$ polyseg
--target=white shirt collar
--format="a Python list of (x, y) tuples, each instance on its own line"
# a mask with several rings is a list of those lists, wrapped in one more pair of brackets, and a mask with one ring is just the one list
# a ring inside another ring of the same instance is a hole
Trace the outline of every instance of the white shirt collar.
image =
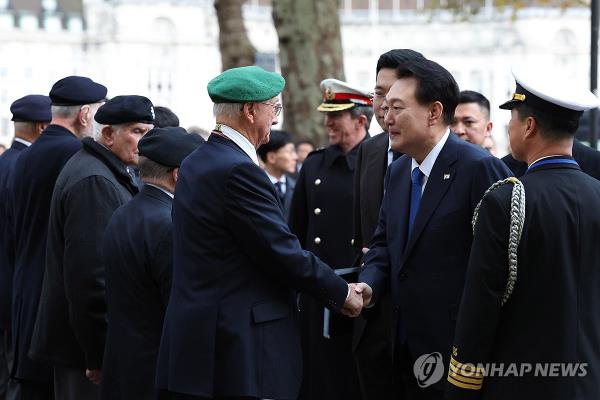
[(28, 147), (32, 144), (32, 143), (21, 138), (15, 137), (14, 140), (15, 141), (20, 143)]
[(278, 182), (280, 182), (284, 184), (286, 183), (286, 177), (284, 173), (279, 179), (278, 179), (269, 174), (265, 169), (265, 172), (269, 178), (272, 183), (275, 184)]
[[(549, 156), (544, 156), (535, 160), (530, 164), (529, 163), (528, 167), (532, 165), (541, 160), (552, 157), (562, 156), (560, 155), (547, 155)], [(566, 155), (562, 155), (564, 158), (565, 156)]]
[(144, 183), (144, 185), (146, 185), (151, 186), (160, 190), (169, 196), (173, 199), (174, 199), (174, 194), (154, 184), (148, 183)]
[(451, 131), (448, 128), (445, 133), (437, 144), (433, 148), (425, 158), (421, 164), (419, 165), (413, 157), (412, 162), (411, 171), (418, 166), (421, 171), (427, 178), (429, 177), (434, 165), (437, 158), (445, 144), (448, 138)]
[(256, 165), (259, 165), (258, 158), (256, 152), (256, 150), (249, 140), (239, 132), (232, 128), (224, 124), (218, 124), (219, 128), (218, 129), (221, 133), (230, 139), (244, 151), (252, 160)]

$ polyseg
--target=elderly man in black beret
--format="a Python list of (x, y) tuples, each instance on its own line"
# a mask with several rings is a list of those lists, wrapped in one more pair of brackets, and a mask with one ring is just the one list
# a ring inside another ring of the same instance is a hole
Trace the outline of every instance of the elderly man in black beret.
[(153, 106), (149, 99), (141, 96), (116, 96), (101, 107), (94, 118), (102, 127), (95, 133), (96, 140), (87, 137), (83, 141), (83, 148), (71, 158), (57, 179), (52, 200), (49, 224), (45, 274), (41, 300), (30, 351), (36, 358), (48, 360), (54, 365), (55, 381), (55, 391), (58, 398), (78, 400), (97, 399), (98, 393), (97, 385), (100, 381), (106, 329), (106, 308), (104, 284), (104, 267), (101, 257), (101, 247), (104, 230), (113, 212), (132, 198), (137, 192), (126, 170), (126, 165), (138, 163), (137, 142), (151, 129), (154, 116)]
[(13, 102), (10, 109), (14, 123), (14, 140), (10, 148), (0, 158), (0, 351), (0, 398), (6, 395), (9, 399), (13, 398), (16, 387), (14, 381), (8, 379), (14, 353), (11, 344), (11, 305), (12, 283), (14, 264), (14, 238), (8, 223), (9, 214), (6, 206), (9, 193), (7, 185), (9, 176), (21, 151), (31, 145), (40, 135), (52, 118), (51, 111), (51, 101), (48, 96), (38, 95), (28, 95)]
[(118, 209), (113, 215), (104, 234), (103, 255), (106, 272), (106, 292), (108, 316), (108, 327), (101, 388), (101, 398), (107, 400), (122, 399), (155, 400), (158, 394), (155, 388), (155, 368), (165, 311), (170, 293), (172, 262), (172, 225), (171, 208), (180, 165), (184, 158), (204, 141), (201, 137), (188, 133), (181, 127), (153, 128), (138, 144), (140, 154), (139, 169), (144, 185), (139, 194), (130, 202)]
[(288, 229), (275, 188), (258, 164), (256, 148), (268, 141), (271, 128), (281, 110), (277, 97), (285, 85), (283, 76), (252, 66), (227, 70), (209, 83), (208, 92), (214, 103), (217, 125), (208, 140), (182, 163), (173, 206), (173, 281), (163, 329), (157, 365), (157, 383), (170, 399), (296, 399), (299, 393), (302, 365), (295, 289), (306, 291), (334, 310), (357, 316), (363, 304), (348, 284), (313, 254), (302, 250), (297, 239)]
[(11, 373), (21, 386), (21, 398), (26, 399), (43, 399), (52, 398), (52, 382), (53, 376), (51, 366), (45, 362), (32, 360), (28, 354), (39, 302), (45, 266), (46, 246), (51, 197), (57, 177), (65, 164), (81, 147), (80, 139), (92, 134), (92, 122), (97, 109), (106, 100), (107, 88), (86, 77), (70, 76), (55, 82), (50, 91), (52, 120), (50, 124), (30, 147), (21, 151), (9, 180), (9, 197), (7, 201), (14, 240), (14, 269), (12, 303), (12, 342), (14, 346), (15, 358)]

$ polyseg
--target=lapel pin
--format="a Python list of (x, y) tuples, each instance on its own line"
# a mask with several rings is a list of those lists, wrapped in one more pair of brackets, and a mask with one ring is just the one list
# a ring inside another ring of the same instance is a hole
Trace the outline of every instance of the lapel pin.
[(444, 180), (448, 180), (450, 178), (450, 174), (444, 174), (443, 177)]

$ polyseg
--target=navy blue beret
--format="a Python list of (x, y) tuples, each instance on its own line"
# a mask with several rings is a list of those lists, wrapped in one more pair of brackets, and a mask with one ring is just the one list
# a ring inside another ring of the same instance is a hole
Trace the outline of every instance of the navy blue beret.
[(117, 96), (111, 99), (99, 108), (94, 117), (98, 123), (109, 125), (113, 125), (136, 122), (152, 124), (154, 121), (155, 115), (152, 102), (147, 98), (143, 96), (133, 95), (127, 95), (123, 96)]
[(149, 131), (138, 143), (139, 155), (146, 157), (159, 164), (171, 167), (179, 167), (184, 159), (200, 145), (205, 141), (199, 135), (187, 133), (186, 129), (179, 127), (167, 127), (163, 128), (155, 128)]
[(51, 101), (48, 96), (38, 95), (27, 95), (13, 102), (10, 107), (10, 110), (13, 116), (11, 120), (19, 122), (50, 122), (52, 118), (51, 111)]
[(91, 80), (90, 78), (78, 76), (68, 76), (56, 82), (51, 89), (49, 95), (53, 105), (64, 106), (70, 106), (90, 104), (106, 100), (107, 88), (104, 86)]

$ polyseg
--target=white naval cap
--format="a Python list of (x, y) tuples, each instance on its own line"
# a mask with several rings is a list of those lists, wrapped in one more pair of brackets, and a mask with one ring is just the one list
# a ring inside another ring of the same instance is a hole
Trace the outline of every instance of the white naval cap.
[(321, 80), (320, 87), (323, 94), (323, 102), (317, 109), (318, 111), (325, 112), (332, 112), (346, 110), (350, 109), (357, 105), (368, 106), (372, 106), (372, 99), (368, 91), (352, 86), (346, 82), (331, 78)]
[[(527, 73), (520, 69), (513, 69), (512, 73), (516, 83), (516, 88), (511, 100), (506, 102), (499, 107), (502, 109), (511, 109), (520, 104), (525, 104), (534, 108), (551, 113), (557, 113), (566, 117), (579, 117), (584, 110), (600, 107), (600, 100), (591, 91), (584, 89), (579, 89), (573, 86), (568, 86), (565, 81), (558, 79), (545, 79), (539, 74), (535, 75), (531, 73)], [(552, 76), (559, 77), (562, 75), (558, 72)]]

